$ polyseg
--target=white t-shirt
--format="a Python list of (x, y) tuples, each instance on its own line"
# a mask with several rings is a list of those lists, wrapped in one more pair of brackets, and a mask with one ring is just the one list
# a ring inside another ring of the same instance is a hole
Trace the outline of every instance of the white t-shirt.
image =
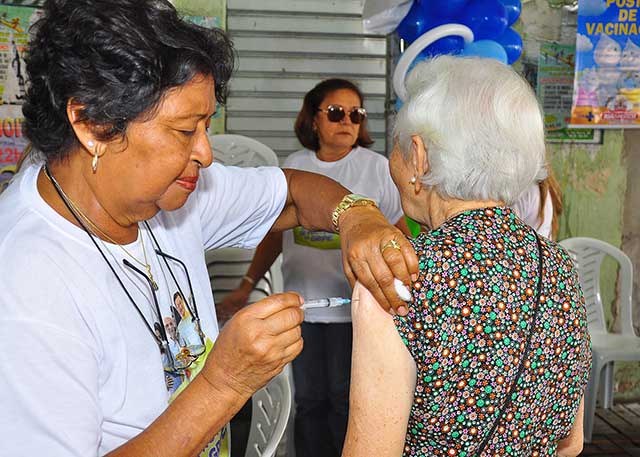
[[(319, 298), (336, 297), (351, 298), (351, 289), (343, 271), (339, 235), (326, 232), (311, 232), (300, 227), (283, 232), (283, 261), (282, 268), (285, 290), (297, 291), (307, 300)], [(356, 147), (342, 159), (334, 162), (325, 162), (318, 159), (315, 152), (305, 149), (290, 155), (282, 167), (314, 172), (330, 177), (355, 193), (364, 195), (376, 201), (385, 217), (394, 225), (403, 215), (399, 194), (390, 176), (387, 159), (378, 153), (362, 147)], [(351, 321), (350, 306), (331, 308), (318, 308), (305, 311), (305, 321), (320, 323), (342, 323)]]
[(538, 217), (540, 208), (540, 192), (538, 183), (534, 183), (522, 193), (516, 202), (512, 206), (517, 216), (524, 222), (535, 229), (541, 235), (547, 238), (551, 239), (552, 222), (553, 214), (553, 205), (550, 193), (548, 191), (545, 200), (545, 204), (542, 222)]
[[(124, 443), (142, 431), (166, 409), (171, 396), (164, 375), (162, 358), (156, 341), (95, 246), (85, 232), (63, 218), (44, 202), (35, 187), (40, 164), (34, 164), (24, 169), (0, 197), (0, 275), (2, 281), (0, 296), (0, 406), (0, 454), (14, 456), (43, 455), (58, 457), (103, 455)], [(239, 169), (215, 164), (202, 171), (197, 190), (180, 210), (157, 215), (148, 222), (162, 251), (185, 262), (197, 302), (197, 308), (209, 350), (218, 333), (210, 282), (204, 259), (204, 250), (227, 246), (254, 247), (263, 237), (280, 213), (286, 200), (287, 183), (279, 168)], [(168, 261), (177, 281), (172, 279), (164, 261), (155, 253), (150, 234), (141, 222), (138, 240), (124, 247), (136, 258), (143, 259), (141, 237), (158, 287), (157, 296), (162, 317), (172, 319), (172, 295), (179, 285), (186, 297), (190, 293), (184, 270), (176, 262)], [(97, 241), (150, 325), (158, 321), (147, 280), (123, 265), (123, 258), (135, 263), (119, 246)], [(202, 357), (191, 369), (192, 376), (202, 367)], [(177, 387), (176, 380), (169, 380), (171, 391)]]

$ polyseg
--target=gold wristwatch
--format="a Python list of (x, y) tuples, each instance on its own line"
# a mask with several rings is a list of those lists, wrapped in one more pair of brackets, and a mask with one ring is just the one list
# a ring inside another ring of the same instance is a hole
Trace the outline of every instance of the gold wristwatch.
[(334, 210), (332, 214), (332, 223), (336, 233), (339, 233), (339, 219), (342, 214), (349, 209), (353, 207), (360, 206), (371, 206), (378, 207), (377, 203), (373, 200), (364, 196), (357, 194), (346, 194)]

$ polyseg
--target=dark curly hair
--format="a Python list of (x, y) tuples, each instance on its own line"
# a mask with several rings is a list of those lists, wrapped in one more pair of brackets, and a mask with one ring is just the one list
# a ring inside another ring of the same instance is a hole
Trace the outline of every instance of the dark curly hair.
[(26, 62), (29, 82), (23, 108), (25, 133), (35, 148), (43, 153), (48, 162), (66, 158), (77, 142), (66, 112), (67, 104), (71, 99), (83, 107), (78, 120), (93, 124), (97, 140), (105, 141), (123, 137), (130, 122), (153, 117), (155, 110), (168, 90), (186, 84), (196, 75), (212, 76), (214, 80), (217, 101), (223, 104), (226, 99), (228, 82), (234, 66), (234, 48), (224, 32), (216, 29), (207, 29), (185, 21), (179, 17), (174, 7), (166, 0), (47, 0), (44, 5), (44, 16), (34, 24)]
[[(355, 84), (345, 79), (335, 78), (331, 78), (323, 81), (319, 83), (305, 95), (302, 107), (296, 119), (294, 129), (299, 142), (306, 148), (313, 151), (318, 151), (320, 147), (318, 136), (313, 127), (313, 122), (316, 115), (321, 104), (327, 95), (337, 90), (346, 89), (353, 91), (359, 98), (361, 106), (363, 106), (364, 100), (363, 94)], [(356, 145), (367, 147), (374, 143), (370, 136), (367, 127), (366, 119), (361, 123)]]

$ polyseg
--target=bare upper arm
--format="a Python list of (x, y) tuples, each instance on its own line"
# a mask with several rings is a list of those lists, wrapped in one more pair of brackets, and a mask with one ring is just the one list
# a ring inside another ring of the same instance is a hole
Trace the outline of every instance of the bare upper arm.
[(367, 289), (358, 283), (354, 287), (352, 309), (353, 335), (352, 374), (350, 396), (350, 411), (347, 435), (343, 456), (354, 457), (363, 456), (396, 457), (402, 454), (409, 415), (414, 394), (416, 378), (416, 365), (397, 331), (392, 317), (382, 309)]

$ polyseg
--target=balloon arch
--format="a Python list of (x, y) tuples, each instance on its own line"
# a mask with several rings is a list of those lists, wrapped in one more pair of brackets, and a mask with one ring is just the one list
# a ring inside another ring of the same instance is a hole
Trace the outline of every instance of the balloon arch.
[(393, 78), (394, 88), (400, 100), (404, 100), (406, 96), (404, 81), (407, 71), (417, 61), (443, 54), (452, 54), (493, 58), (510, 65), (521, 56), (523, 43), (519, 33), (510, 27), (519, 19), (521, 11), (521, 0), (414, 0), (410, 8), (395, 30), (409, 46), (402, 55), (397, 65)]

